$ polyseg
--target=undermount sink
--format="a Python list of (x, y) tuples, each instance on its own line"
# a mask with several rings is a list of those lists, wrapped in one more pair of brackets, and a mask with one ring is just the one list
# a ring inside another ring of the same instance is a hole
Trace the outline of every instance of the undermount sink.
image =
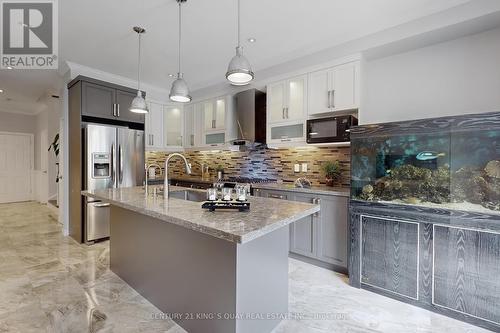
[(201, 202), (206, 201), (206, 194), (203, 192), (196, 191), (190, 190), (183, 190), (181, 191), (173, 191), (169, 193), (169, 197), (172, 198), (179, 199), (196, 202)]

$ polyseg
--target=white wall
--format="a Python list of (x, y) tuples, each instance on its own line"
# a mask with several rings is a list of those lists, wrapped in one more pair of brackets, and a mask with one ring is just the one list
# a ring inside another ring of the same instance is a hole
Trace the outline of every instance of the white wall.
[(36, 117), (31, 115), (19, 114), (14, 113), (0, 112), (0, 131), (9, 132), (26, 133), (35, 134), (35, 127)]
[(369, 61), (365, 65), (364, 88), (359, 121), (363, 124), (406, 120), (492, 111), (500, 111), (500, 28), (396, 55)]
[(54, 154), (53, 150), (47, 151), (55, 136), (59, 132), (59, 128), (61, 113), (60, 103), (58, 99), (47, 96), (44, 101), (45, 107), (36, 117), (35, 138), (35, 170), (40, 171), (43, 178), (41, 182), (44, 183), (42, 187), (42, 193), (41, 197), (47, 197), (46, 199), (54, 198), (57, 194), (56, 171), (57, 171), (56, 164), (57, 160)]

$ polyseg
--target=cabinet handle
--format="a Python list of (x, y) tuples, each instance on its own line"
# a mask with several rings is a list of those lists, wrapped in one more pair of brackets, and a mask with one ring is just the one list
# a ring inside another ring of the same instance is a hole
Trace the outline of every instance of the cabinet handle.
[[(319, 198), (314, 198), (313, 200), (313, 204), (320, 205), (321, 199)], [(317, 212), (312, 215), (315, 217), (319, 217), (320, 215), (320, 211)]]
[(190, 137), (190, 145), (193, 146), (194, 146), (194, 134), (191, 134)]
[(115, 118), (116, 116), (116, 105), (117, 104), (113, 103), (112, 110), (112, 114)]
[(154, 134), (151, 134), (151, 145), (154, 146)]
[(289, 119), (289, 109), (287, 106), (286, 111), (286, 118)]
[(281, 137), (281, 141), (284, 142), (291, 141), (291, 139), (287, 137), (283, 136), (285, 137)]
[(335, 90), (332, 90), (331, 93), (331, 100), (332, 100), (331, 104), (331, 108), (335, 108)]
[(328, 94), (328, 107), (330, 110), (331, 106), (331, 92), (329, 89)]
[(120, 117), (120, 104), (116, 104), (117, 106), (117, 117)]
[(284, 197), (285, 196), (281, 195), (268, 194), (268, 197), (271, 198), (280, 199), (284, 199)]
[(285, 108), (283, 108), (282, 111), (282, 119), (285, 119)]

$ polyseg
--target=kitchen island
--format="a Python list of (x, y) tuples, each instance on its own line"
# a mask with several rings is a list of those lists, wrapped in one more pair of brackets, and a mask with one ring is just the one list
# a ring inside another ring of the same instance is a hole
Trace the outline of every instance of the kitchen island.
[(318, 205), (265, 198), (250, 198), (251, 207), (249, 212), (227, 211), (210, 212), (200, 208), (205, 192), (177, 187), (171, 187), (170, 197), (146, 195), (141, 187), (89, 191), (82, 194), (111, 204), (110, 243), (110, 269), (161, 310), (162, 314), (152, 314), (152, 320), (168, 316), (189, 332), (218, 333), (270, 332), (288, 313), (288, 274), (289, 224), (319, 211)]

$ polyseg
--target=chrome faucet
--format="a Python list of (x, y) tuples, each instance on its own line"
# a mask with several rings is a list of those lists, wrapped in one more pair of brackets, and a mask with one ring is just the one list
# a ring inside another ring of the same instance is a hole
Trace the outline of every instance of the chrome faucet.
[(156, 169), (157, 167), (160, 171), (160, 177), (162, 174), (162, 170), (160, 165), (155, 163), (154, 163), (147, 165), (146, 163), (145, 168), (145, 192), (147, 196), (149, 193), (149, 186), (148, 182), (149, 178), (149, 169), (152, 167), (154, 167), (156, 173)]
[(168, 165), (170, 160), (174, 157), (179, 157), (184, 161), (186, 173), (191, 175), (191, 168), (186, 158), (182, 155), (178, 153), (173, 153), (168, 156), (168, 157), (165, 162), (165, 166), (164, 187), (164, 198), (168, 198), (169, 196), (169, 188), (168, 169)]

